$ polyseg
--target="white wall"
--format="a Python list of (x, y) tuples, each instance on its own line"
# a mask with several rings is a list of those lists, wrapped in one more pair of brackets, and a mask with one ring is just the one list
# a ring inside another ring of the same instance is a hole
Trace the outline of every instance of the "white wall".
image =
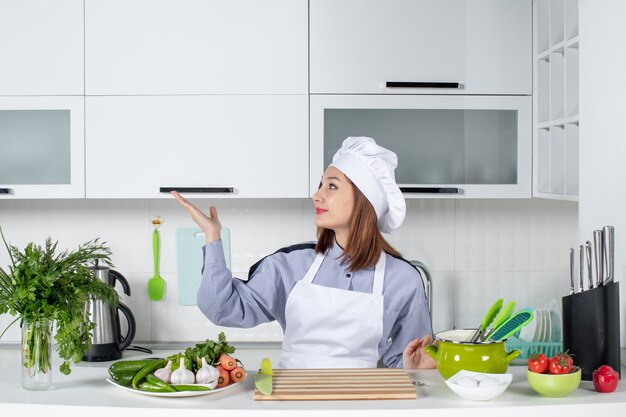
[[(590, 240), (594, 230), (606, 225), (615, 225), (615, 267), (616, 281), (623, 281), (626, 273), (626, 176), (626, 90), (626, 2), (618, 0), (579, 0), (580, 47), (579, 61), (580, 67), (580, 156), (579, 241)], [(620, 283), (621, 322), (621, 345), (626, 347), (626, 293), (625, 282)]]
[[(389, 239), (407, 259), (419, 259), (427, 265), (433, 274), (435, 331), (459, 327), (476, 327), (489, 305), (499, 297), (516, 301), (518, 308), (547, 306), (551, 299), (558, 299), (568, 291), (568, 250), (578, 239), (577, 223), (578, 208), (576, 203), (534, 199), (516, 200), (408, 200), (407, 220)], [(2, 200), (0, 204), (0, 225), (11, 243), (22, 248), (29, 240), (42, 243), (48, 235), (60, 241), (60, 247), (74, 248), (78, 244), (99, 236), (110, 244), (116, 269), (130, 281), (133, 296), (121, 298), (131, 308), (139, 324), (135, 341), (196, 341), (216, 336), (219, 329), (208, 321), (195, 306), (178, 306), (175, 228), (195, 226), (184, 210), (174, 200), (50, 200), (12, 201)], [(233, 272), (237, 276), (246, 278), (249, 267), (262, 257), (283, 246), (314, 239), (312, 203), (308, 200), (218, 200), (217, 204), (222, 222), (231, 229)], [(167, 280), (167, 295), (165, 301), (149, 302), (146, 283), (152, 275), (151, 215), (160, 214), (166, 220), (161, 229), (161, 275)], [(283, 334), (275, 323), (250, 330), (224, 329), (229, 340), (280, 340)], [(18, 342), (20, 337), (18, 326), (14, 326), (0, 342)], [(8, 262), (5, 250), (0, 248), (0, 264), (6, 266)], [(10, 322), (11, 317), (0, 317), (0, 329)], [(194, 200), (200, 207), (208, 207), (208, 200)]]

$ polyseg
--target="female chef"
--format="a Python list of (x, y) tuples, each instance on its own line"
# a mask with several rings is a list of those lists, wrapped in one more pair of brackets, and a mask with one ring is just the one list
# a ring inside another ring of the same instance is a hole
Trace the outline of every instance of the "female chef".
[(313, 197), (318, 241), (283, 248), (261, 260), (251, 267), (247, 281), (234, 279), (226, 266), (220, 236), (221, 227), (216, 207), (210, 206), (210, 218), (177, 193), (172, 193), (206, 235), (202, 280), (197, 297), (199, 309), (216, 325), (248, 328), (277, 319), (284, 332), (280, 368), (374, 368), (378, 366), (413, 368), (436, 367), (434, 362), (422, 348), (431, 341), (432, 327), (423, 284), (417, 270), (386, 242), (381, 233), (389, 233), (404, 221), (406, 208), (403, 196), (395, 181), (396, 154), (376, 144), (371, 137), (348, 137), (322, 176), (319, 188)]

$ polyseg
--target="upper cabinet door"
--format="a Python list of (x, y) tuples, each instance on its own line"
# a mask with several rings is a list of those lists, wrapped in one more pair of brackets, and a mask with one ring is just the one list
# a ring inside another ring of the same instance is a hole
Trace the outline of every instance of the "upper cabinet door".
[[(487, 94), (532, 95), (532, 0), (310, 0), (310, 93), (428, 94)], [(412, 83), (405, 87), (388, 87), (387, 82)]]
[(83, 0), (2, 0), (0, 4), (0, 95), (84, 95), (84, 41)]
[(219, 198), (241, 197), (258, 198), (277, 198), (308, 197), (308, 95), (236, 95), (208, 96), (158, 96), (86, 97), (86, 178), (87, 198), (171, 198), (167, 188), (184, 188), (188, 196)]
[(306, 0), (86, 0), (86, 95), (204, 94), (306, 94), (308, 90), (308, 4)]
[(84, 96), (31, 96), (29, 97), (0, 97), (0, 199), (63, 198), (84, 198)]

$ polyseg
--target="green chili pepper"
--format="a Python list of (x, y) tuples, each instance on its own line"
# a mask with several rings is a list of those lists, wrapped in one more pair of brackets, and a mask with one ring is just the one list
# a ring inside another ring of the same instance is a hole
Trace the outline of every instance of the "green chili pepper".
[(162, 387), (165, 391), (172, 392), (176, 392), (176, 390), (171, 386), (163, 381), (152, 374), (148, 374), (146, 377), (146, 381), (151, 384)]
[(112, 380), (121, 385), (126, 386), (130, 386), (136, 372), (132, 371), (134, 372), (120, 373), (114, 374), (110, 372), (111, 378)]
[(134, 389), (137, 389), (138, 385), (147, 375), (151, 373), (157, 369), (165, 366), (166, 364), (164, 359), (156, 359), (142, 367), (135, 375), (132, 380), (132, 385)]
[(140, 390), (150, 392), (155, 392), (166, 393), (171, 392), (162, 388), (161, 386), (149, 383), (150, 382), (143, 382), (138, 386)]
[(207, 391), (211, 390), (210, 388), (205, 386), (199, 385), (171, 385), (172, 388), (176, 391)]

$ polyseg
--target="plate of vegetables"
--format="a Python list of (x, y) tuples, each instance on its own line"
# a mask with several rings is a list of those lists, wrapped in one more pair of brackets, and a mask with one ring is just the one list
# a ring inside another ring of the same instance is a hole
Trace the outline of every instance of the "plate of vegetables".
[(241, 362), (231, 355), (236, 349), (226, 342), (224, 334), (220, 333), (217, 341), (208, 339), (204, 342), (188, 348), (183, 352), (177, 353), (166, 358), (152, 358), (140, 360), (124, 360), (113, 363), (108, 369), (109, 377), (106, 381), (119, 388), (144, 395), (168, 397), (185, 397), (207, 395), (228, 390), (246, 379), (246, 372)]

